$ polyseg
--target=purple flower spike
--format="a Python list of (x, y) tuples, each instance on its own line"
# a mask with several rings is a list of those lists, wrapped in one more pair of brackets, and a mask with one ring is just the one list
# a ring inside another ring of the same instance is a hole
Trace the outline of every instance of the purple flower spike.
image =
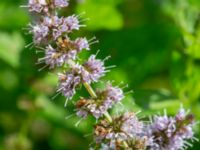
[[(113, 117), (108, 113), (111, 111), (112, 114), (122, 112), (114, 105), (121, 104), (121, 102), (125, 96), (122, 89), (124, 89), (117, 86), (113, 86), (111, 82), (105, 82), (105, 87), (102, 89), (93, 89), (92, 84), (97, 83), (113, 66), (105, 67), (104, 63), (109, 57), (102, 60), (95, 57), (98, 55), (92, 55), (85, 61), (78, 55), (85, 50), (89, 51), (91, 45), (98, 43), (98, 40), (94, 37), (88, 40), (84, 37), (75, 37), (71, 35), (74, 31), (86, 26), (81, 23), (87, 20), (87, 19), (82, 18), (82, 14), (78, 15), (72, 15), (67, 17), (61, 16), (59, 18), (59, 9), (69, 6), (69, 0), (28, 0), (28, 4), (22, 7), (28, 8), (30, 12), (34, 14), (35, 19), (34, 23), (29, 24), (29, 31), (33, 36), (33, 42), (27, 45), (27, 47), (32, 46), (40, 50), (35, 51), (44, 53), (44, 57), (39, 59), (37, 64), (44, 64), (46, 65), (39, 70), (49, 67), (49, 69), (56, 69), (53, 71), (59, 71), (62, 73), (58, 73), (58, 80), (57, 93), (53, 98), (60, 94), (66, 97), (65, 107), (67, 105), (67, 101), (72, 99), (76, 93), (76, 90), (82, 85), (88, 93), (88, 98), (80, 97), (79, 101), (75, 101), (76, 113), (81, 119), (75, 125), (77, 126), (82, 119), (86, 119), (90, 115), (96, 119), (94, 126), (94, 150), (98, 149), (101, 150), (183, 150), (192, 146), (187, 140), (197, 140), (194, 136), (193, 127), (195, 123), (193, 115), (191, 114), (182, 107), (174, 117), (167, 116), (167, 114), (160, 116), (153, 116), (149, 123), (147, 120), (144, 122), (139, 120), (136, 114), (138, 113), (128, 112), (123, 108), (124, 113)], [(115, 111), (110, 110), (115, 106)]]

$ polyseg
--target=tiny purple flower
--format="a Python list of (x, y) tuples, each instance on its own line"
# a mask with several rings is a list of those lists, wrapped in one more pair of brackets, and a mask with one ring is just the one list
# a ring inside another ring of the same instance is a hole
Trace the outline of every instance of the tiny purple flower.
[(61, 92), (66, 98), (71, 99), (74, 95), (76, 92), (76, 87), (81, 84), (81, 78), (77, 73), (75, 69), (73, 70), (70, 71), (72, 72), (67, 72), (64, 74), (58, 74), (59, 79), (59, 83), (57, 92)]
[(67, 7), (69, 5), (68, 0), (54, 0), (54, 3), (55, 7), (60, 8)]
[(178, 112), (175, 117), (177, 119), (175, 120), (182, 121), (186, 116), (186, 112), (184, 108), (180, 108)]
[(42, 25), (37, 25), (33, 26), (31, 31), (29, 32), (33, 33), (33, 39), (35, 44), (38, 44), (42, 42), (43, 41), (47, 40), (47, 36), (49, 32), (49, 28), (47, 26), (40, 24)]
[(88, 61), (84, 63), (82, 70), (82, 74), (81, 72), (83, 80), (83, 81), (88, 83), (97, 82), (101, 77), (105, 75), (105, 71), (104, 62), (99, 59), (94, 58), (96, 57), (95, 55), (91, 55), (88, 60)]
[(79, 30), (80, 27), (78, 18), (74, 15), (70, 16), (66, 18), (64, 18), (63, 24), (65, 24), (68, 28), (68, 32), (71, 32), (73, 30)]
[(61, 67), (64, 63), (66, 59), (66, 55), (61, 53), (62, 52), (58, 52), (56, 49), (52, 48), (50, 45), (46, 48), (45, 55), (46, 61), (45, 61), (48, 66), (49, 64), (50, 68), (51, 69), (52, 69), (56, 67)]
[(45, 6), (47, 5), (46, 0), (29, 0), (28, 7), (30, 12), (34, 12), (41, 13)]
[(105, 99), (109, 101), (110, 100), (116, 103), (120, 102), (124, 97), (124, 95), (122, 89), (121, 89), (118, 87), (114, 87), (109, 83), (108, 82), (105, 90), (100, 92)]
[(79, 52), (83, 50), (83, 49), (90, 50), (89, 44), (86, 38), (77, 38), (74, 42), (74, 44), (76, 48), (77, 52), (78, 50)]
[(142, 122), (138, 120), (137, 116), (133, 113), (125, 113), (123, 116), (122, 120), (123, 122), (121, 126), (121, 130), (131, 137), (131, 138), (135, 137), (143, 132), (143, 127), (144, 127)]

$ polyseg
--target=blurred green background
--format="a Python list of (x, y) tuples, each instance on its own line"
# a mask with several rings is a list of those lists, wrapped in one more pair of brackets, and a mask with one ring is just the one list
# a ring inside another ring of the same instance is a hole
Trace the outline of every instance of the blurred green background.
[[(116, 80), (116, 84), (122, 81), (129, 84), (127, 92), (132, 89), (135, 91), (131, 94), (128, 94), (123, 103), (129, 110), (135, 111), (142, 110), (141, 117), (160, 112), (165, 108), (169, 109), (167, 113), (173, 115), (179, 107), (181, 103), (195, 114), (197, 120), (200, 119), (200, 0), (71, 0), (70, 6), (59, 13), (66, 16), (76, 13), (86, 12), (85, 18), (91, 18), (86, 22), (87, 27), (78, 32), (74, 33), (74, 36), (85, 36), (89, 38), (95, 36), (100, 40), (99, 44), (92, 47), (91, 53), (95, 53), (99, 49), (101, 50), (98, 56), (103, 59), (108, 55), (113, 56), (110, 60), (106, 62), (106, 65), (118, 65), (102, 80)], [(69, 119), (64, 118), (74, 113), (74, 108), (73, 103), (69, 103), (67, 108), (64, 108), (64, 97), (58, 96), (54, 101), (52, 98), (55, 94), (57, 79), (55, 74), (48, 71), (48, 69), (41, 72), (37, 70), (42, 67), (35, 65), (37, 58), (42, 56), (35, 53), (35, 49), (26, 49), (24, 46), (31, 42), (32, 37), (23, 29), (34, 18), (29, 15), (28, 10), (18, 7), (27, 3), (25, 0), (1, 0), (0, 3), (0, 150), (82, 150), (87, 149), (92, 140), (91, 134), (95, 120), (92, 118), (82, 121), (78, 127), (75, 127), (76, 122), (81, 119), (74, 116)], [(82, 88), (73, 100), (77, 100), (80, 95), (87, 95)], [(195, 129), (197, 138), (200, 138), (200, 128), (198, 124)], [(200, 144), (195, 142), (192, 150), (200, 150)], [(114, 112), (121, 109), (120, 105), (115, 107)], [(82, 57), (89, 57), (89, 53), (85, 52)]]

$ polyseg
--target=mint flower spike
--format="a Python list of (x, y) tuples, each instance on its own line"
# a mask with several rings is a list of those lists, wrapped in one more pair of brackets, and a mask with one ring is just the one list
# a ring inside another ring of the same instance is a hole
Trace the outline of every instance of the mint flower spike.
[(175, 117), (168, 117), (166, 113), (164, 116), (154, 116), (152, 121), (148, 128), (149, 135), (154, 138), (153, 139), (153, 143), (151, 147), (149, 148), (152, 150), (161, 150), (159, 149), (166, 150), (172, 150), (187, 149), (188, 147), (192, 147), (192, 145), (188, 142), (185, 140), (196, 140), (195, 136), (194, 138), (194, 133), (192, 129), (195, 123), (194, 120), (194, 116), (187, 111), (181, 107)]
[(118, 86), (113, 86), (111, 82), (105, 82), (106, 84), (104, 89), (93, 89), (91, 84), (99, 82), (102, 77), (114, 66), (105, 67), (105, 62), (109, 57), (102, 60), (97, 58), (97, 54), (90, 55), (87, 60), (80, 61), (78, 54), (84, 50), (87, 51), (91, 50), (90, 46), (98, 42), (96, 38), (88, 39), (84, 37), (78, 37), (74, 39), (69, 38), (72, 32), (86, 26), (81, 24), (85, 20), (81, 20), (80, 15), (73, 15), (66, 17), (59, 17), (57, 11), (58, 10), (68, 6), (68, 0), (29, 0), (27, 7), (30, 12), (36, 14), (37, 19), (36, 19), (34, 24), (29, 24), (29, 31), (33, 36), (33, 41), (30, 45), (36, 46), (40, 51), (44, 53), (44, 57), (38, 59), (37, 64), (45, 64), (44, 68), (54, 69), (59, 68), (60, 72), (57, 73), (58, 79), (57, 94), (55, 95), (62, 94), (66, 99), (65, 107), (67, 105), (67, 101), (72, 99), (76, 93), (79, 86), (83, 85), (89, 94), (88, 98), (81, 97), (75, 104), (76, 115), (82, 119), (77, 122), (76, 126), (84, 119), (91, 115), (96, 119), (96, 123), (94, 123), (94, 137), (95, 149), (104, 150), (181, 150), (192, 146), (187, 140), (197, 140), (192, 129), (195, 124), (193, 115), (191, 114), (182, 107), (174, 117), (169, 117), (166, 113), (162, 116), (154, 116), (151, 122), (147, 123), (138, 119), (137, 114), (132, 112), (126, 112), (123, 114), (110, 116), (109, 112), (113, 107), (124, 99), (125, 95), (122, 89)]

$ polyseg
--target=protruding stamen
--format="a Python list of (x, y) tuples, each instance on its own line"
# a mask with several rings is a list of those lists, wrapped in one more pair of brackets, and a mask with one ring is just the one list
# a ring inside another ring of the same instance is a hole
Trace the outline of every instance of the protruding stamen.
[(73, 117), (74, 115), (75, 117), (75, 113), (74, 113), (70, 115), (69, 115), (66, 117), (64, 118), (67, 120)]
[(39, 72), (48, 67), (48, 65), (45, 65), (45, 66), (41, 68), (38, 70)]

